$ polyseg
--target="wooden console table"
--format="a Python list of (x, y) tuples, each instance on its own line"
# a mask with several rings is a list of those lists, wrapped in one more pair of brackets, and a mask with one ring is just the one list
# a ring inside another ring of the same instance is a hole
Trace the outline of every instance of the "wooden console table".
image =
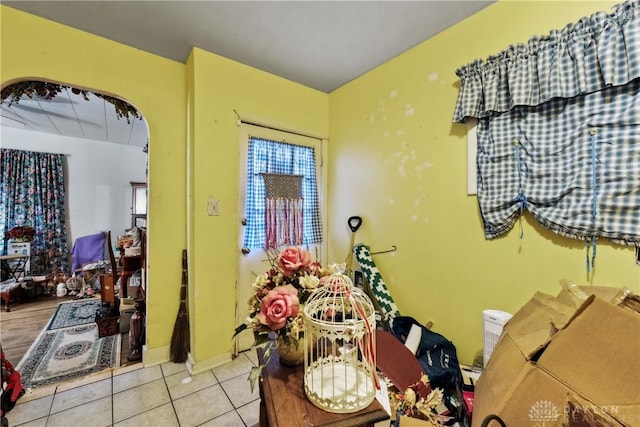
[[(342, 427), (369, 427), (380, 421), (388, 420), (389, 416), (377, 400), (373, 401), (368, 407), (358, 412), (347, 414), (338, 414), (325, 411), (312, 404), (306, 396), (303, 383), (303, 367), (285, 367), (280, 364), (277, 351), (272, 351), (268, 365), (264, 367), (260, 380), (260, 427), (300, 427), (309, 426)], [(257, 351), (260, 364), (264, 362), (264, 351), (261, 347)]]

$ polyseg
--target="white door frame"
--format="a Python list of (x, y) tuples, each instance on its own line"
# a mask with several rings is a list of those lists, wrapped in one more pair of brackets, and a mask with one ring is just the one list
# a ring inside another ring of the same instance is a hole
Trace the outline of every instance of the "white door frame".
[[(246, 177), (248, 154), (248, 141), (251, 136), (298, 145), (313, 146), (315, 150), (316, 160), (316, 177), (318, 189), (318, 197), (323, 228), (322, 233), (322, 243), (319, 244), (317, 254), (312, 249), (312, 255), (320, 262), (326, 259), (327, 253), (326, 237), (327, 233), (326, 219), (327, 215), (326, 203), (327, 195), (326, 175), (324, 171), (324, 160), (326, 156), (326, 140), (315, 136), (306, 135), (301, 132), (286, 130), (279, 130), (268, 126), (246, 123), (239, 120), (239, 149), (240, 155), (238, 205), (239, 219), (242, 223), (246, 209)], [(244, 230), (242, 224), (239, 228), (238, 243), (238, 257), (236, 279), (236, 324), (242, 324), (246, 319), (246, 309), (252, 283), (256, 275), (267, 271), (267, 263), (263, 267), (257, 263), (266, 259), (266, 254), (262, 252), (259, 260), (255, 254), (244, 255), (242, 249)], [(234, 355), (244, 350), (251, 348), (253, 337), (249, 330), (236, 335), (234, 342)], [(256, 268), (247, 268), (248, 265)]]

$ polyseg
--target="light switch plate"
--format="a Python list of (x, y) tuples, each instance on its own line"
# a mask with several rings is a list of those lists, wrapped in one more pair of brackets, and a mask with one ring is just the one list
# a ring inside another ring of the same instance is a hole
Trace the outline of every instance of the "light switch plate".
[(211, 216), (218, 216), (219, 214), (219, 200), (215, 199), (209, 199), (208, 202), (208, 215)]

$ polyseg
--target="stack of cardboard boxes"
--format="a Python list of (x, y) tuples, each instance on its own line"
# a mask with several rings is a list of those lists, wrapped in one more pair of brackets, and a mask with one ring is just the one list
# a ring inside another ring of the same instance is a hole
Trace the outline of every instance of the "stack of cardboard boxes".
[(496, 414), (509, 426), (640, 426), (640, 314), (632, 301), (637, 301), (637, 296), (624, 294), (632, 302), (622, 303), (621, 289), (588, 286), (579, 288), (584, 292), (582, 298), (565, 290), (555, 297), (539, 292), (514, 315), (505, 326), (501, 337), (476, 385), (473, 415), (473, 426), (479, 426), (488, 415)]

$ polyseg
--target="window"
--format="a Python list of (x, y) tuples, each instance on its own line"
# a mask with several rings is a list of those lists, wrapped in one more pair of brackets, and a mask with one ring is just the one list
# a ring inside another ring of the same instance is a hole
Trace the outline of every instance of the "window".
[(132, 227), (139, 227), (144, 228), (146, 227), (147, 209), (147, 185), (143, 182), (130, 182), (132, 193)]
[[(640, 242), (640, 197), (638, 151), (640, 135), (640, 65), (638, 27), (638, 0), (614, 6), (612, 14), (599, 12), (544, 36), (533, 36), (526, 44), (513, 45), (496, 55), (467, 64), (456, 71), (462, 83), (454, 115), (455, 123), (477, 118), (477, 193), (487, 239), (495, 238), (509, 231), (526, 209), (543, 226), (561, 235), (587, 241), (587, 251), (593, 249), (588, 271), (595, 257), (595, 246), (597, 238), (605, 238), (619, 244), (636, 245)], [(474, 139), (471, 131), (469, 141)]]
[(250, 249), (264, 247), (266, 235), (265, 228), (265, 187), (262, 173), (302, 175), (303, 213), (303, 245), (318, 243), (322, 241), (322, 230), (316, 172), (316, 159), (314, 147), (298, 145), (250, 136), (248, 146), (246, 202), (246, 225), (243, 246)]

